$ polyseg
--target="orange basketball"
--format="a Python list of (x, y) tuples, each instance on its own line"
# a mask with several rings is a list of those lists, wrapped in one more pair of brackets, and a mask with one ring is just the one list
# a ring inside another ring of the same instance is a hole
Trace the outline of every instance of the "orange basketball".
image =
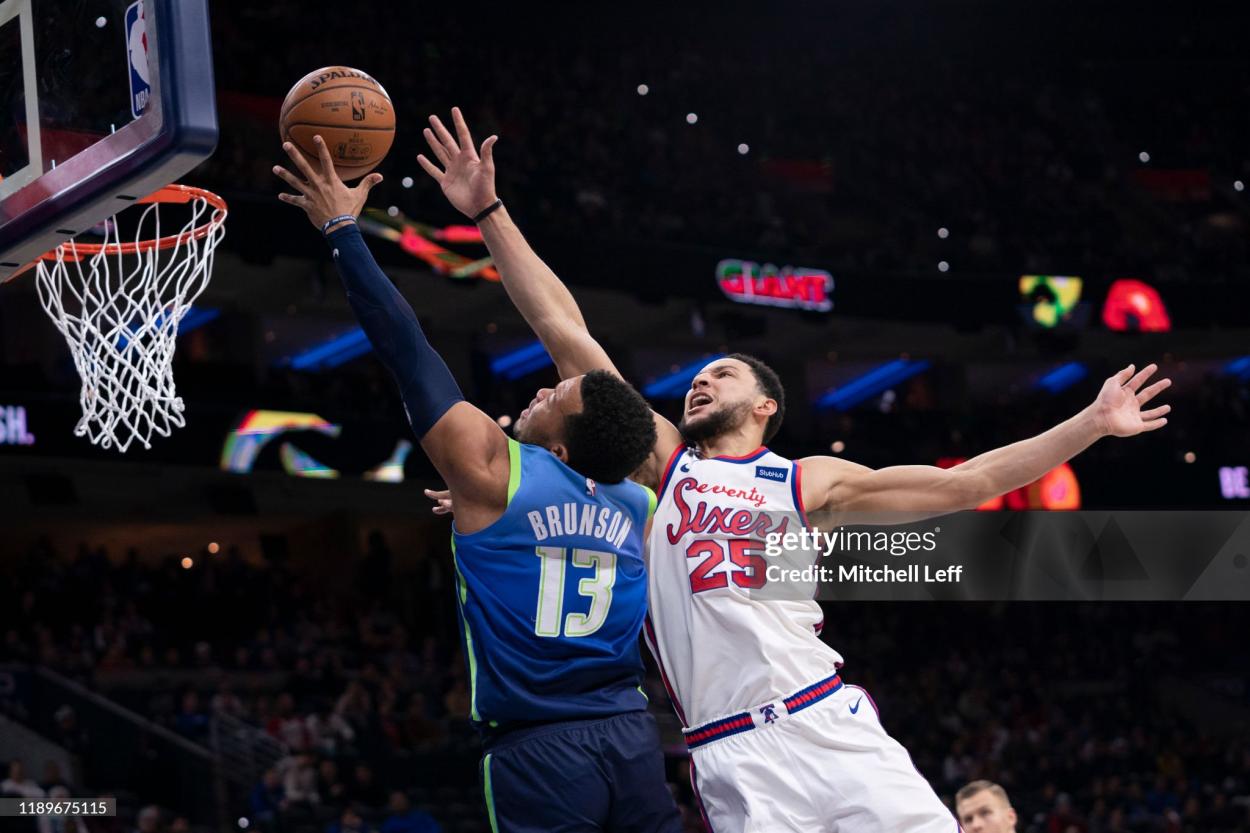
[(365, 72), (344, 66), (330, 66), (311, 72), (293, 86), (283, 102), (279, 122), (281, 139), (292, 142), (316, 167), (319, 154), (312, 138), (319, 133), (327, 144), (338, 174), (344, 181), (361, 177), (380, 163), (392, 145), (395, 129), (395, 116), (391, 100), (381, 85)]

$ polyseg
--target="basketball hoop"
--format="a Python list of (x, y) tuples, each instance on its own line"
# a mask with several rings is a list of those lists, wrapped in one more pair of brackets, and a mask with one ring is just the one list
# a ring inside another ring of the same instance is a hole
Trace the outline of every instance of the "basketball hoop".
[[(176, 395), (172, 366), (179, 323), (210, 280), (214, 252), (224, 235), (226, 201), (206, 189), (171, 184), (136, 202), (145, 205), (132, 242), (120, 242), (116, 216), (105, 221), (103, 243), (79, 243), (71, 239), (36, 261), (37, 285), (41, 304), (67, 342), (81, 381), (80, 402), (83, 414), (75, 428), (76, 436), (85, 436), (95, 445), (124, 452), (135, 439), (148, 449), (153, 433), (166, 437), (185, 424), (183, 400)], [(190, 216), (177, 234), (161, 236), (160, 205), (186, 205)]]

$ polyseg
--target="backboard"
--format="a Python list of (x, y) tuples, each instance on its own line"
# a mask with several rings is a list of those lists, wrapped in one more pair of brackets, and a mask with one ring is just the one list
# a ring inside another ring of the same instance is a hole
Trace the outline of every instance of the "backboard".
[(30, 261), (186, 173), (213, 152), (218, 137), (207, 0), (0, 0), (0, 283), (6, 281)]

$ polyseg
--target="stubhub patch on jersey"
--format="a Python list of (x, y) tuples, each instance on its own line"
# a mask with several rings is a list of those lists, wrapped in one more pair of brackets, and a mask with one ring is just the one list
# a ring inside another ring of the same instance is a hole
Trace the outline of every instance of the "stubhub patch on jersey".
[(780, 467), (757, 466), (755, 470), (755, 477), (780, 482), (786, 482), (788, 475), (788, 469)]

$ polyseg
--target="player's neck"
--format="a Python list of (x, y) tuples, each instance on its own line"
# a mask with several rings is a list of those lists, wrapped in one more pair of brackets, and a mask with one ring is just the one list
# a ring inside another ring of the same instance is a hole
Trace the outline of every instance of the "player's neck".
[(700, 456), (706, 459), (714, 457), (741, 457), (748, 456), (763, 445), (761, 438), (755, 435), (749, 436), (737, 432), (733, 432), (700, 442), (697, 446)]

